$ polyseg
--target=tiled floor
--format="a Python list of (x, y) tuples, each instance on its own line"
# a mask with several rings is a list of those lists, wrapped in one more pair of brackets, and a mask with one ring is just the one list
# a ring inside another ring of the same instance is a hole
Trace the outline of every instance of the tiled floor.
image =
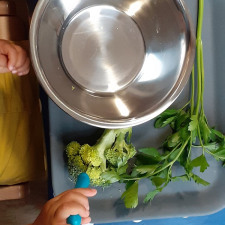
[(32, 223), (35, 219), (39, 213), (43, 205), (47, 200), (47, 183), (45, 179), (42, 180), (33, 182), (29, 184), (30, 188), (30, 192), (25, 198), (20, 200), (0, 201), (0, 225), (26, 225)]

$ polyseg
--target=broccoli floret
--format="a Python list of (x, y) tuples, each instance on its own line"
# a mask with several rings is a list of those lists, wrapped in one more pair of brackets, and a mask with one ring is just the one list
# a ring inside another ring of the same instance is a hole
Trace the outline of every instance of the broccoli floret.
[(69, 158), (78, 154), (81, 146), (80, 145), (78, 142), (74, 141), (73, 141), (69, 143), (66, 148), (66, 152)]
[(84, 163), (80, 155), (76, 155), (71, 162), (71, 164), (72, 166), (77, 167), (80, 172), (81, 173), (86, 171), (87, 169), (87, 165), (85, 164)]
[(103, 173), (112, 171), (115, 172), (117, 167), (118, 168), (126, 164), (130, 158), (132, 158), (136, 153), (134, 146), (130, 144), (130, 140), (132, 128), (128, 128), (124, 129), (105, 130), (95, 145), (91, 146), (87, 144), (80, 146), (79, 143), (74, 141), (67, 145), (66, 151), (68, 158), (68, 169), (71, 176), (76, 180), (77, 176), (82, 172), (86, 172), (89, 176), (92, 185), (97, 186), (105, 186), (109, 182), (102, 178)]
[(107, 161), (114, 166), (118, 167), (122, 163), (124, 166), (128, 161), (129, 159), (133, 157), (136, 153), (135, 147), (131, 144), (128, 144), (129, 142), (126, 137), (126, 135), (127, 131), (125, 129), (118, 134), (116, 141), (112, 147), (113, 148), (106, 149), (105, 154)]
[(102, 172), (103, 172), (101, 168), (102, 167), (97, 167), (89, 166), (86, 172), (88, 175), (91, 181), (91, 184), (94, 186), (104, 186), (106, 185), (106, 181), (101, 177)]
[(68, 158), (68, 169), (70, 174), (74, 179), (75, 183), (76, 182), (77, 176), (81, 173), (86, 172), (87, 168), (87, 165), (84, 164), (82, 159), (80, 155), (74, 155), (76, 156), (72, 155), (74, 156)]
[(80, 152), (79, 152), (81, 156), (81, 157), (85, 164), (89, 165), (90, 163), (93, 166), (100, 166), (102, 162), (102, 159), (100, 157), (97, 149), (92, 147), (87, 144), (86, 144), (82, 146), (81, 147)]

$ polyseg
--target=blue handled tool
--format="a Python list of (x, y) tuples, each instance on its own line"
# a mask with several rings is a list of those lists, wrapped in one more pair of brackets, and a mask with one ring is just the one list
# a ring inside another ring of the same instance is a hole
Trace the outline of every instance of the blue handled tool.
[[(85, 173), (81, 173), (78, 177), (75, 187), (76, 188), (87, 188), (89, 186), (90, 182), (89, 176)], [(80, 215), (72, 215), (67, 218), (67, 224), (76, 225), (80, 225), (81, 223), (81, 219)]]

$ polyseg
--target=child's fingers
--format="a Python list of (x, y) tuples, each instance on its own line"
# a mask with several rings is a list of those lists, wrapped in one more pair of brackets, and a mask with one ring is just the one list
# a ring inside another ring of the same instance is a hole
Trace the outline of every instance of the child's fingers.
[(71, 215), (80, 215), (82, 218), (82, 224), (85, 224), (90, 222), (91, 220), (89, 216), (89, 205), (88, 198), (86, 197), (91, 197), (97, 194), (97, 190), (88, 188), (80, 188), (78, 189), (72, 189), (64, 192), (52, 199), (51, 205), (54, 206), (54, 211), (53, 209), (56, 221), (64, 221)]
[(81, 223), (82, 224), (87, 224), (91, 222), (91, 218), (89, 217), (85, 218), (82, 218)]
[(10, 72), (10, 71), (7, 66), (7, 62), (8, 60), (6, 56), (5, 55), (1, 55), (0, 53), (0, 73), (5, 73)]
[(26, 58), (26, 60), (23, 66), (17, 69), (17, 74), (20, 76), (28, 74), (30, 70), (30, 59), (28, 58)]
[(18, 54), (17, 60), (14, 66), (16, 70), (17, 69), (18, 69), (23, 66), (26, 61), (27, 57), (28, 57), (26, 51), (24, 49), (17, 45), (14, 45), (15, 49), (17, 50), (17, 54)]
[(55, 220), (58, 221), (63, 221), (67, 219), (70, 215), (75, 215), (79, 214), (82, 218), (86, 218), (89, 217), (90, 212), (82, 205), (75, 201), (70, 201), (72, 202), (68, 202), (60, 204), (58, 208), (56, 209), (55, 214)]
[(84, 206), (88, 211), (89, 209), (89, 202), (87, 197), (91, 197), (96, 195), (97, 191), (98, 190), (87, 188), (77, 188), (79, 189), (74, 189), (67, 191), (63, 193), (59, 196), (59, 200), (68, 201), (73, 200), (78, 202)]
[(71, 189), (64, 192), (58, 195), (56, 198), (58, 198), (65, 195), (65, 194), (72, 193), (78, 193), (82, 194), (87, 197), (92, 197), (96, 195), (97, 194), (97, 190), (96, 189), (86, 188), (78, 188), (74, 189)]
[(1, 54), (0, 55), (0, 66), (3, 67), (7, 67), (7, 62), (8, 60), (6, 56)]
[(72, 192), (67, 193), (59, 198), (58, 201), (61, 202), (68, 202), (72, 201), (77, 202), (82, 205), (88, 210), (89, 210), (89, 205), (88, 198), (85, 196), (79, 193), (71, 191)]
[(77, 191), (75, 192), (82, 194), (87, 197), (92, 197), (96, 195), (97, 194), (97, 190), (96, 189), (86, 188), (77, 188), (73, 190)]
[(15, 49), (14, 45), (5, 43), (2, 48), (2, 51), (1, 51), (4, 56), (5, 54), (8, 58), (8, 68), (10, 71), (14, 71), (13, 70), (16, 64), (18, 56), (16, 48)]

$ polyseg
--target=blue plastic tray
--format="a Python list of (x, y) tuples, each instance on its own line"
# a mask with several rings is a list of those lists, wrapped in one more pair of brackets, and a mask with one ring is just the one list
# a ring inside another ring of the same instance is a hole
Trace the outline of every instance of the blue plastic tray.
[[(169, 184), (167, 188), (154, 199), (152, 203), (146, 205), (141, 203), (145, 193), (147, 192), (148, 182), (142, 182), (140, 186), (140, 204), (136, 209), (130, 210), (126, 209), (120, 197), (124, 189), (123, 185), (116, 184), (111, 187), (104, 190), (99, 189), (98, 194), (95, 198), (90, 199), (91, 209), (91, 215), (94, 223), (99, 223), (129, 221), (136, 219), (146, 219), (144, 220), (159, 218), (184, 217), (197, 216), (211, 214), (224, 208), (225, 206), (225, 178), (224, 180), (225, 169), (221, 165), (212, 158), (208, 158), (210, 166), (201, 176), (212, 184), (206, 188), (198, 185), (193, 182), (178, 182)], [(224, 30), (225, 18), (224, 14), (225, 8), (225, 1), (221, 0), (205, 0), (205, 13), (203, 33), (206, 84), (205, 93), (205, 110), (210, 125), (214, 126), (221, 131), (225, 133), (225, 121), (224, 117), (225, 113), (225, 62), (225, 47), (224, 43), (225, 37), (225, 28)], [(66, 190), (73, 188), (73, 184), (69, 178), (64, 158), (64, 148), (70, 141), (77, 140), (82, 143), (89, 142), (93, 143), (99, 135), (99, 129), (82, 123), (77, 121), (65, 113), (49, 99), (50, 135), (50, 147), (51, 159), (52, 181), (54, 196)], [(142, 125), (135, 127), (133, 131), (133, 142), (136, 147), (159, 146), (167, 133), (167, 129), (154, 129), (152, 120)], [(189, 94), (189, 84), (181, 94), (172, 107), (181, 107), (187, 99)], [(196, 21), (197, 9), (197, 0), (186, 0), (189, 9), (194, 21)], [(177, 171), (179, 174), (179, 167)]]

